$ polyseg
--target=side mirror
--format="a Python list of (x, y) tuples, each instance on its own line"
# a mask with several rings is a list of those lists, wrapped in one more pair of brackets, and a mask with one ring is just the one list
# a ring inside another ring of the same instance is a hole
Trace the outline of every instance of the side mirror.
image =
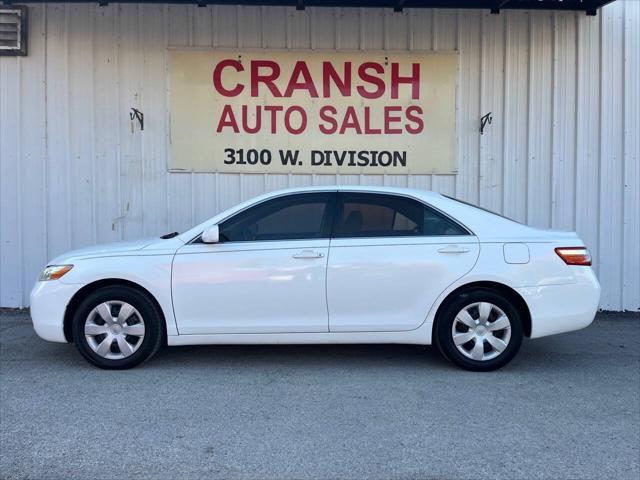
[(214, 244), (219, 242), (219, 225), (212, 225), (205, 229), (201, 236), (202, 242), (209, 244)]

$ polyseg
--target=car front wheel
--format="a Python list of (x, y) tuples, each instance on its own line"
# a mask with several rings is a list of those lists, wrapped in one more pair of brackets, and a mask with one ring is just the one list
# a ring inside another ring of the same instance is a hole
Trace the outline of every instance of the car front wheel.
[(523, 331), (521, 316), (516, 307), (508, 299), (493, 290), (475, 289), (461, 294), (448, 303), (436, 322), (436, 342), (443, 355), (457, 365), (470, 371), (491, 371), (506, 365), (517, 353), (522, 343)]
[(127, 286), (108, 286), (90, 293), (77, 309), (73, 318), (73, 340), (80, 354), (93, 365), (106, 369), (124, 369), (133, 367), (151, 358), (161, 346), (163, 337), (162, 318), (158, 308), (146, 294)]

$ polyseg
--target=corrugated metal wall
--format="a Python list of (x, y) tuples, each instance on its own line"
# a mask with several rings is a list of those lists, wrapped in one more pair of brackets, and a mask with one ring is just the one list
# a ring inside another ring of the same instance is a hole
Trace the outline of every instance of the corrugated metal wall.
[[(38, 271), (56, 254), (88, 244), (182, 230), (239, 201), (268, 190), (297, 185), (341, 183), (400, 185), (437, 190), (488, 207), (535, 226), (577, 230), (592, 250), (603, 289), (601, 308), (638, 310), (640, 302), (640, 1), (616, 1), (595, 17), (571, 13), (503, 11), (499, 16), (482, 11), (429, 10), (333, 9), (262, 7), (209, 7), (153, 5), (42, 5), (30, 7), (29, 57), (0, 59), (0, 228), (0, 306), (24, 306)], [(167, 172), (168, 119), (166, 85), (166, 46), (363, 49), (460, 50), (458, 151), (460, 172), (457, 176), (195, 174)], [(131, 106), (145, 113), (145, 130), (132, 132), (128, 114)], [(494, 119), (483, 136), (478, 135), (479, 117), (490, 110)]]

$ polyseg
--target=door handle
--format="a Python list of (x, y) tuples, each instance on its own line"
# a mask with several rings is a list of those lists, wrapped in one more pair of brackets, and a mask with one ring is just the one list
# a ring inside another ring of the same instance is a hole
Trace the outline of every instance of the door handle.
[(298, 259), (309, 259), (320, 258), (324, 257), (324, 253), (311, 250), (303, 250), (303, 251), (293, 254), (292, 257)]
[(461, 247), (453, 245), (450, 245), (439, 249), (438, 250), (439, 253), (450, 254), (456, 254), (465, 253), (469, 252), (469, 248)]

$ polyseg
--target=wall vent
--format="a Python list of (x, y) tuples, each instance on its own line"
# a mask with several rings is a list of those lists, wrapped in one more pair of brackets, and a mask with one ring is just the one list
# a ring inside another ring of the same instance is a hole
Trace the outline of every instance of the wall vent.
[(27, 55), (27, 9), (23, 6), (0, 6), (0, 56), (23, 56)]

